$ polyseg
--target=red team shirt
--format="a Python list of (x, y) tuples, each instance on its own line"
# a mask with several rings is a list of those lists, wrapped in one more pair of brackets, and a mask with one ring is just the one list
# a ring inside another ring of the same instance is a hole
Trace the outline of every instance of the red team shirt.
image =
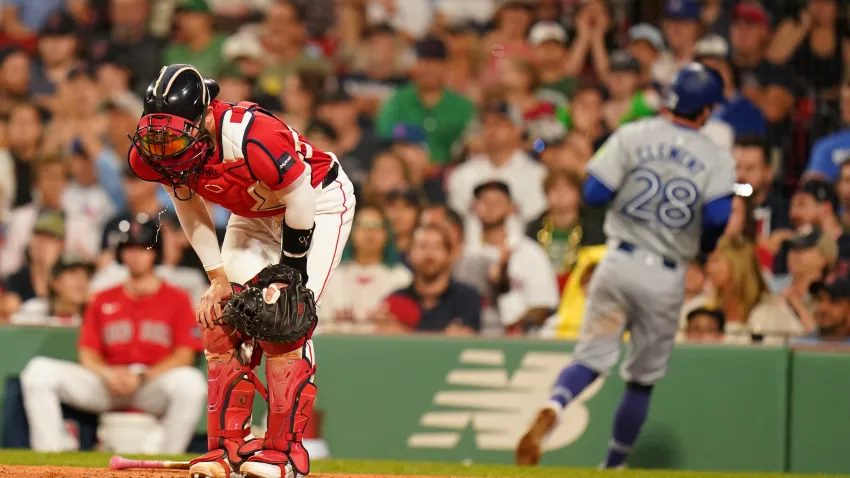
[[(226, 158), (221, 147), (224, 116), (228, 110), (234, 111), (228, 120), (232, 123), (241, 123), (248, 109), (257, 105), (245, 102), (235, 105), (215, 100), (211, 104), (216, 126), (215, 136), (216, 147), (212, 157), (204, 167), (197, 188), (196, 193), (204, 199), (219, 205), (242, 217), (256, 218), (277, 216), (285, 211), (273, 192), (286, 188), (306, 170), (305, 161), (310, 164), (313, 188), (322, 184), (333, 162), (332, 155), (317, 149), (280, 119), (261, 110), (251, 109), (253, 117), (246, 130), (243, 138), (227, 138), (236, 148), (241, 149), (241, 158)], [(136, 148), (131, 148), (128, 159), (131, 170), (142, 179), (167, 184), (164, 179), (142, 160)]]
[(179, 347), (188, 347), (199, 352), (203, 350), (198, 326), (195, 320), (195, 312), (189, 297), (184, 291), (163, 282), (158, 291), (151, 295), (143, 297), (130, 297), (126, 292), (123, 285), (105, 290), (95, 296), (87, 308), (80, 331), (79, 346), (98, 351), (108, 365), (121, 365), (140, 364), (151, 366), (164, 359)]

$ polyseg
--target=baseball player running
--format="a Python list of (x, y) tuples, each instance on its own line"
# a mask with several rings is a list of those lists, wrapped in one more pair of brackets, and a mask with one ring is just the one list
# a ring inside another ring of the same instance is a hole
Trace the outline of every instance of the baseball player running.
[(637, 438), (648, 411), (653, 386), (666, 374), (684, 296), (684, 282), (687, 265), (702, 248), (711, 250), (723, 231), (731, 212), (735, 170), (732, 157), (698, 131), (708, 118), (714, 105), (722, 99), (722, 83), (715, 72), (697, 63), (691, 63), (678, 72), (665, 98), (665, 110), (660, 117), (645, 120), (622, 127), (602, 146), (589, 164), (582, 197), (590, 206), (609, 205), (604, 226), (609, 250), (591, 279), (582, 326), (574, 353), (574, 362), (563, 370), (557, 378), (551, 397), (517, 445), (516, 462), (522, 465), (535, 465), (540, 460), (544, 438), (555, 427), (559, 415), (567, 405), (600, 375), (607, 375), (618, 360), (623, 332), (629, 330), (631, 339), (620, 373), (628, 385), (614, 419), (613, 434), (602, 468), (618, 468), (623, 466)]
[[(225, 478), (237, 471), (247, 478), (294, 478), (309, 474), (309, 456), (302, 444), (302, 435), (311, 412), (316, 390), (314, 383), (315, 364), (311, 336), (316, 324), (315, 305), (339, 260), (350, 232), (355, 203), (353, 187), (334, 154), (319, 150), (271, 113), (250, 102), (230, 104), (215, 100), (219, 86), (190, 65), (177, 64), (164, 67), (148, 88), (144, 100), (144, 114), (135, 131), (128, 157), (131, 169), (142, 179), (161, 183), (172, 197), (179, 221), (212, 282), (197, 308), (197, 319), (205, 328), (202, 335), (208, 366), (208, 453), (192, 461), (190, 477)], [(252, 371), (265, 353), (269, 408), (268, 429), (263, 440), (249, 440), (252, 404), (256, 389), (264, 391)], [(221, 249), (205, 201), (221, 205), (232, 212)]]

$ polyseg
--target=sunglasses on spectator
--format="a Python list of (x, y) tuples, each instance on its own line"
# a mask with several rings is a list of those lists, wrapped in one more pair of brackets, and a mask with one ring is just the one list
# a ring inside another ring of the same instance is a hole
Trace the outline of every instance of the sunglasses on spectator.
[(359, 229), (376, 230), (384, 230), (384, 225), (382, 221), (376, 221), (362, 220), (355, 223), (355, 227)]

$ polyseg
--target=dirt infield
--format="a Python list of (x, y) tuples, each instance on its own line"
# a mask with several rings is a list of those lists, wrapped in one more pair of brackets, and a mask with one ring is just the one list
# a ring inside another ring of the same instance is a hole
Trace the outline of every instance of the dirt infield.
[[(64, 467), (46, 466), (16, 466), (0, 465), (0, 478), (22, 477), (33, 478), (165, 478), (188, 477), (188, 472), (184, 470), (135, 470), (115, 471), (99, 468)], [(365, 475), (311, 474), (310, 478), (390, 478), (390, 475)], [(419, 478), (411, 475), (406, 476), (391, 475), (395, 478)], [(441, 478), (439, 477), (427, 477), (431, 478)]]

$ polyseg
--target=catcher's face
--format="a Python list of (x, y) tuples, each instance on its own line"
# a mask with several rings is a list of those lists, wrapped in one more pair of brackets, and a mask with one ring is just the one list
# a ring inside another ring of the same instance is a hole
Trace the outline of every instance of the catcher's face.
[[(214, 152), (215, 144), (208, 129), (178, 116), (157, 113), (144, 116), (139, 122), (135, 133), (131, 138), (133, 147), (137, 149), (142, 159), (155, 171), (162, 176), (174, 187), (185, 186), (194, 189), (203, 167)], [(206, 115), (201, 121), (205, 122), (212, 115)]]

